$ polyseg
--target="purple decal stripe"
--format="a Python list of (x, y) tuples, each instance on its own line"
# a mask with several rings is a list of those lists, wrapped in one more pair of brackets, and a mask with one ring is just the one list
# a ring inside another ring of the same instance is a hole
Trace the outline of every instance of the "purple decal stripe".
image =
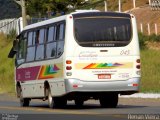
[(25, 81), (32, 80), (36, 80), (40, 69), (40, 66), (34, 66), (36, 67), (32, 67), (24, 68), (16, 69), (16, 80), (19, 81)]

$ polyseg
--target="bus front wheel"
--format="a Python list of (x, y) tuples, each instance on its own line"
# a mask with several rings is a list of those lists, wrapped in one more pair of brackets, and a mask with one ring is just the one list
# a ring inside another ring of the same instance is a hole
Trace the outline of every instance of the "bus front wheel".
[(113, 94), (115, 93), (104, 96), (101, 96), (99, 99), (101, 106), (101, 107), (106, 108), (116, 108), (118, 103), (118, 94)]
[(30, 99), (28, 98), (23, 98), (22, 91), (21, 89), (20, 94), (20, 106), (23, 107), (28, 107), (30, 102)]

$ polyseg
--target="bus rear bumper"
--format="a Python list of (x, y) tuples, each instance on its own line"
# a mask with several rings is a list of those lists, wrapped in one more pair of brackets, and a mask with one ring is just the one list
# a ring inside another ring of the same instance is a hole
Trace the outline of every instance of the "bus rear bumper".
[(116, 92), (122, 94), (131, 94), (135, 93), (139, 91), (140, 79), (141, 78), (132, 78), (127, 80), (121, 81), (106, 81), (108, 82), (104, 81), (85, 81), (77, 79), (65, 79), (66, 93), (77, 92)]

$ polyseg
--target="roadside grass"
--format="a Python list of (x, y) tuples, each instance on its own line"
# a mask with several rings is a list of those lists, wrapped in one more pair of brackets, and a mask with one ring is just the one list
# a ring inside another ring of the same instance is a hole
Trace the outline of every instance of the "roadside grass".
[(153, 50), (149, 49), (145, 49), (141, 51), (141, 70), (142, 75), (141, 78), (142, 76), (141, 83), (141, 88), (140, 92), (155, 93), (160, 93), (160, 50)]
[(0, 93), (14, 93), (14, 76), (13, 72), (14, 68), (14, 60), (12, 59), (8, 59), (8, 54), (12, 46), (12, 42), (9, 40), (7, 38), (4, 34), (0, 33), (0, 37), (1, 35), (0, 40)]

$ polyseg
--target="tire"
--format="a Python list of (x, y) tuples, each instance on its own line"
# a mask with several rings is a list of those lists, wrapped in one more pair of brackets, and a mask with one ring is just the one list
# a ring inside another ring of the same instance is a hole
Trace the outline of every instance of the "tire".
[(63, 97), (55, 97), (54, 99), (54, 103), (56, 104), (54, 104), (56, 108), (64, 108), (65, 107), (67, 103), (67, 99)]
[(109, 94), (106, 96), (104, 96), (100, 97), (99, 102), (100, 100), (101, 107), (106, 108), (116, 108), (118, 103), (118, 94), (116, 94), (112, 93), (114, 94)]
[(29, 106), (30, 100), (29, 98), (23, 98), (22, 91), (21, 89), (20, 96), (20, 106), (23, 107), (28, 107)]
[(48, 96), (47, 94), (48, 98), (48, 104), (50, 108), (53, 108), (55, 106), (54, 103), (54, 99), (51, 94), (51, 90), (50, 89), (45, 90), (47, 91), (48, 90)]
[(17, 94), (17, 98), (20, 98), (21, 94), (21, 87), (19, 86), (16, 87)]
[(82, 107), (84, 103), (84, 101), (80, 99), (75, 99), (75, 105), (78, 107)]
[(48, 103), (50, 108), (64, 108), (65, 107), (67, 103), (67, 99), (66, 99), (63, 97), (52, 97), (51, 92), (50, 88), (49, 90), (48, 88), (46, 91), (46, 95), (47, 93), (48, 95), (47, 99), (48, 97)]

